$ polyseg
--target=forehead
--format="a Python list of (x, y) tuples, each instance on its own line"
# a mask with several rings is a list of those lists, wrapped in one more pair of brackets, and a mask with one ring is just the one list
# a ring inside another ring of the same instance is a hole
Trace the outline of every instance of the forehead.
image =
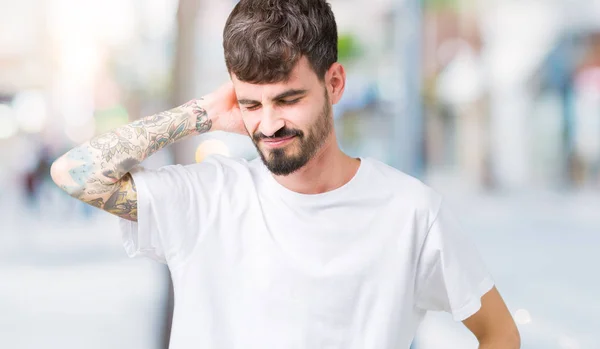
[(238, 80), (234, 73), (232, 79), (238, 99), (253, 99), (258, 100), (271, 98), (281, 93), (291, 89), (298, 90), (309, 90), (319, 83), (319, 79), (311, 67), (307, 59), (302, 57), (291, 72), (289, 77), (286, 81), (264, 84), (256, 84), (245, 82)]

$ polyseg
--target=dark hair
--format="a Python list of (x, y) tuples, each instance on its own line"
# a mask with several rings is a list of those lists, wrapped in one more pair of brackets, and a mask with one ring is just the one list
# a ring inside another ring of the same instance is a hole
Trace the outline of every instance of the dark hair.
[(306, 56), (312, 68), (318, 77), (323, 80), (326, 72), (338, 59), (337, 40), (337, 27), (332, 10), (326, 0), (241, 0), (232, 11), (226, 23), (223, 35), (223, 43), (226, 65), (229, 72), (235, 74), (239, 80), (251, 83), (273, 83), (287, 80), (293, 68), (302, 56)]

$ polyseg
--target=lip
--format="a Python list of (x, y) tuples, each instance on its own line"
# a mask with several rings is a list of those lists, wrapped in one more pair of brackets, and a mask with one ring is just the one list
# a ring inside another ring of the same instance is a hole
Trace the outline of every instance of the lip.
[(290, 136), (288, 137), (281, 138), (275, 139), (263, 139), (264, 144), (268, 146), (269, 147), (279, 147), (287, 144), (291, 142), (296, 136)]

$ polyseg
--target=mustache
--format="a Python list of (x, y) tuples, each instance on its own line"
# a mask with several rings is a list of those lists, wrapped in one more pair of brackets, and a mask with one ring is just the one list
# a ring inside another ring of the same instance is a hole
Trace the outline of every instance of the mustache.
[(304, 136), (304, 133), (300, 130), (283, 127), (277, 131), (271, 136), (267, 136), (265, 135), (261, 132), (260, 131), (255, 133), (252, 138), (255, 142), (259, 142), (260, 140), (265, 139), (283, 138), (296, 136), (300, 137), (300, 138)]

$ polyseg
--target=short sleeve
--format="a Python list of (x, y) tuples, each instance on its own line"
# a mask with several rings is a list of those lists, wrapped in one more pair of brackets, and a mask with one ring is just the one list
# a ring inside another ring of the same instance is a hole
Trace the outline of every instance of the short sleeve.
[(187, 166), (177, 165), (167, 166), (154, 170), (138, 168), (130, 172), (136, 186), (138, 203), (138, 221), (134, 222), (119, 218), (119, 222), (124, 247), (128, 256), (133, 257), (141, 256), (150, 258), (174, 267), (184, 262), (191, 253), (208, 225), (222, 184), (221, 168), (217, 161), (206, 161), (202, 163)]
[(456, 321), (463, 321), (477, 312), (481, 306), (481, 297), (494, 287), (494, 283), (474, 245), (462, 231), (458, 222), (455, 218), (442, 203), (432, 224), (425, 238), (419, 259), (417, 270), (416, 306), (424, 310), (443, 311), (450, 313)]

